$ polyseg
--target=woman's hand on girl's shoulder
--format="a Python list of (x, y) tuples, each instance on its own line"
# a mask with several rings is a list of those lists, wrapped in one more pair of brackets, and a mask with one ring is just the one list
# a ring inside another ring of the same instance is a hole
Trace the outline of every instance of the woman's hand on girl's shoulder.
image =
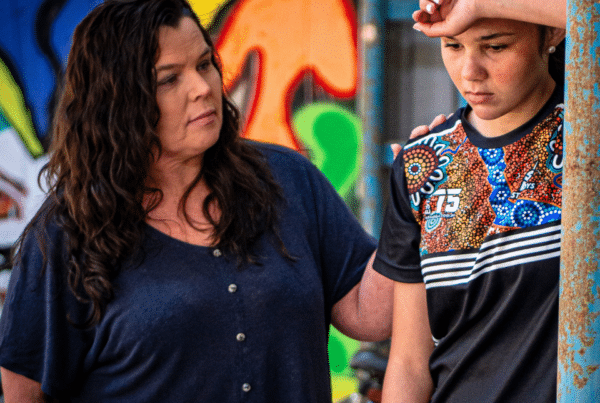
[(447, 121), (453, 114), (448, 115), (440, 114), (434, 118), (432, 122), (428, 125), (421, 125), (416, 127), (412, 130), (410, 136), (410, 140), (420, 136), (428, 134), (433, 128)]
[[(412, 130), (410, 136), (410, 140), (420, 136), (428, 134), (434, 127), (443, 123), (452, 116), (452, 114), (448, 115), (441, 114), (436, 116), (432, 122), (428, 125), (421, 125), (416, 127)], [(395, 143), (389, 145), (392, 151), (394, 159), (397, 157), (402, 148), (402, 145)]]

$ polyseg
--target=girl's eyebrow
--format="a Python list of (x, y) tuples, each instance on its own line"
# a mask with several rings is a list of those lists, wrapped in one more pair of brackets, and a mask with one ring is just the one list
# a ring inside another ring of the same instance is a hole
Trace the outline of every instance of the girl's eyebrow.
[(479, 41), (483, 41), (500, 38), (503, 37), (511, 36), (515, 36), (515, 34), (514, 33), (510, 33), (508, 32), (504, 33), (500, 32), (502, 33), (496, 33), (488, 35), (482, 36), (476, 40)]
[[(489, 35), (485, 35), (480, 37), (476, 39), (476, 42), (480, 42), (495, 39), (501, 38), (502, 37), (513, 36), (516, 34), (508, 32), (504, 33), (500, 32), (502, 33), (494, 33)], [(458, 41), (457, 40), (456, 38), (452, 36), (447, 36), (449, 37), (443, 37), (443, 38), (454, 41)]]

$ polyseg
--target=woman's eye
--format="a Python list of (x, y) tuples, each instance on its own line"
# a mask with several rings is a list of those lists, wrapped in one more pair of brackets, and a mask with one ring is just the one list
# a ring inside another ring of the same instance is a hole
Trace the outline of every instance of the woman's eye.
[(158, 86), (171, 84), (175, 82), (177, 78), (176, 75), (169, 75), (158, 82)]
[(210, 60), (208, 60), (201, 62), (198, 66), (198, 70), (206, 70), (210, 68), (211, 64), (212, 64)]

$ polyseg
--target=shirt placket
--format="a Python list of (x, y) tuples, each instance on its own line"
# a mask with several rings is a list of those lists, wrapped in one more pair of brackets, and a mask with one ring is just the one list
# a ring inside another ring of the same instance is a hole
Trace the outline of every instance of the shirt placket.
[[(239, 388), (238, 392), (242, 401), (250, 401), (252, 394), (252, 382), (248, 364), (248, 343), (247, 336), (246, 316), (244, 312), (243, 295), (244, 291), (243, 286), (240, 282), (241, 278), (239, 274), (240, 272), (234, 268), (231, 273), (225, 286), (229, 297), (229, 304), (234, 313), (233, 315), (234, 323), (231, 324), (231, 337), (234, 341), (236, 353), (236, 368), (232, 368), (236, 375), (235, 388)], [(220, 249), (215, 248), (212, 255), (217, 258), (222, 258), (222, 253)]]

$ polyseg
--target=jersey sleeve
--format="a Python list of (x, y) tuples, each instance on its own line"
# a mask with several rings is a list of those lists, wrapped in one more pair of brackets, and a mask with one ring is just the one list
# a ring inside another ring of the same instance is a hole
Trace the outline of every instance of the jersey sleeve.
[[(63, 239), (57, 231), (48, 231), (35, 229), (23, 240), (21, 258), (13, 267), (7, 295), (0, 320), (0, 365), (6, 369), (41, 383), (43, 392), (53, 397), (60, 397), (63, 391), (74, 391), (83, 374), (82, 366), (87, 348), (85, 339), (91, 331), (77, 330), (69, 320), (76, 322), (85, 318), (87, 310), (78, 303), (62, 279), (65, 275), (62, 248)], [(38, 241), (42, 237), (48, 240), (48, 246), (43, 254)]]
[(416, 220), (411, 208), (409, 196), (407, 190), (403, 156), (402, 151), (393, 163), (390, 178), (390, 192), (388, 204), (384, 215), (377, 253), (374, 262), (374, 269), (387, 277), (400, 282), (415, 283), (424, 281), (420, 269), (420, 255), (419, 251), (421, 227)]

